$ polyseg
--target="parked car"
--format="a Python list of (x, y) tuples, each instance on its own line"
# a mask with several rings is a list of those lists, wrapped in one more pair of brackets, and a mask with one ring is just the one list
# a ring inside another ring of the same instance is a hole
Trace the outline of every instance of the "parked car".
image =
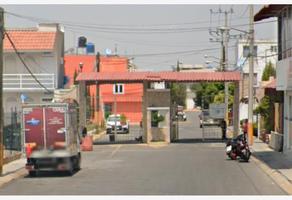
[(109, 115), (109, 116), (106, 121), (106, 133), (109, 134), (114, 133), (115, 129), (115, 124), (118, 135), (119, 133), (124, 134), (129, 133), (129, 122), (128, 120), (124, 121), (122, 121), (121, 115), (117, 114), (119, 115)]
[(177, 112), (177, 116), (176, 114), (177, 119), (182, 121), (186, 121), (187, 119), (185, 112), (181, 111)]
[(200, 114), (199, 116), (200, 120), (200, 128), (202, 128), (204, 126), (220, 126), (221, 122), (221, 120), (219, 119), (215, 119), (211, 118), (208, 110), (203, 110)]

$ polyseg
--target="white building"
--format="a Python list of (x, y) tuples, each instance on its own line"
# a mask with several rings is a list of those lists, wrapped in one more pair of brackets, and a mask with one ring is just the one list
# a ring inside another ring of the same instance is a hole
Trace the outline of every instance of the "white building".
[(4, 113), (10, 113), (11, 109), (16, 107), (19, 111), (21, 104), (21, 95), (27, 97), (25, 102), (34, 103), (39, 103), (53, 100), (52, 99), (54, 90), (57, 88), (62, 88), (64, 84), (64, 32), (58, 24), (39, 24), (38, 28), (18, 29), (8, 29), (7, 32), (28, 68), (31, 70), (34, 75), (51, 93), (47, 91), (36, 82), (20, 60), (6, 35), (4, 42), (4, 51), (3, 60), (4, 64), (3, 75), (3, 95)]
[[(255, 55), (254, 60), (254, 86), (257, 90), (259, 87), (262, 79), (262, 75), (265, 67), (268, 62), (271, 62), (274, 66), (275, 67), (276, 66), (277, 56), (277, 42), (273, 40), (255, 40), (254, 47), (254, 51)], [(238, 40), (236, 46), (236, 55), (237, 65), (241, 70), (242, 68), (243, 76), (242, 82), (240, 85), (242, 93), (239, 95), (242, 97), (248, 96), (249, 64), (248, 60), (249, 48), (249, 42), (246, 40)]]

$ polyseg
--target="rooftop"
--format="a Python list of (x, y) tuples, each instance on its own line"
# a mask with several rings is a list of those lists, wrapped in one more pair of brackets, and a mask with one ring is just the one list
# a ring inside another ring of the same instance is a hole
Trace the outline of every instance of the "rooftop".
[(232, 82), (233, 81), (240, 81), (240, 72), (187, 72), (189, 73), (181, 72), (175, 72), (165, 71), (163, 72), (98, 72), (100, 73), (94, 72), (80, 73), (77, 78), (77, 81), (84, 81), (94, 83), (97, 81), (100, 83), (114, 83), (118, 82), (123, 83), (141, 83), (144, 81), (150, 81), (159, 82), (163, 81), (172, 82), (196, 82), (207, 81), (213, 82), (228, 81)]
[[(59, 30), (59, 28), (58, 24), (39, 24), (39, 26), (38, 27), (28, 28), (10, 28), (6, 29), (7, 32), (17, 49), (17, 50), (22, 51), (51, 51), (53, 50), (55, 45), (56, 37), (57, 30)], [(10, 42), (7, 37), (4, 37), (4, 46), (3, 44), (4, 51), (8, 52), (10, 51), (14, 51), (12, 46)]]

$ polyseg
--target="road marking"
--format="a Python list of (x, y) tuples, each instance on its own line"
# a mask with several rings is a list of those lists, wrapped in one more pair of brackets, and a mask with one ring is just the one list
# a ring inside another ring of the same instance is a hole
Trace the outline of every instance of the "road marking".
[(123, 145), (118, 145), (112, 152), (110, 155), (110, 157), (113, 157), (122, 146)]

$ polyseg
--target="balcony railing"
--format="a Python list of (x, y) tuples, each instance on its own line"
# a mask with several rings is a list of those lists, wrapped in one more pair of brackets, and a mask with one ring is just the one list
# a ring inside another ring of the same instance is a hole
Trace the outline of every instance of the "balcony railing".
[[(12, 91), (17, 90), (15, 91), (22, 90), (44, 90), (35, 80), (30, 74), (3, 74), (3, 89), (8, 91)], [(43, 85), (48, 89), (54, 89), (55, 87), (55, 81), (54, 74), (34, 74), (35, 76), (39, 81)]]

